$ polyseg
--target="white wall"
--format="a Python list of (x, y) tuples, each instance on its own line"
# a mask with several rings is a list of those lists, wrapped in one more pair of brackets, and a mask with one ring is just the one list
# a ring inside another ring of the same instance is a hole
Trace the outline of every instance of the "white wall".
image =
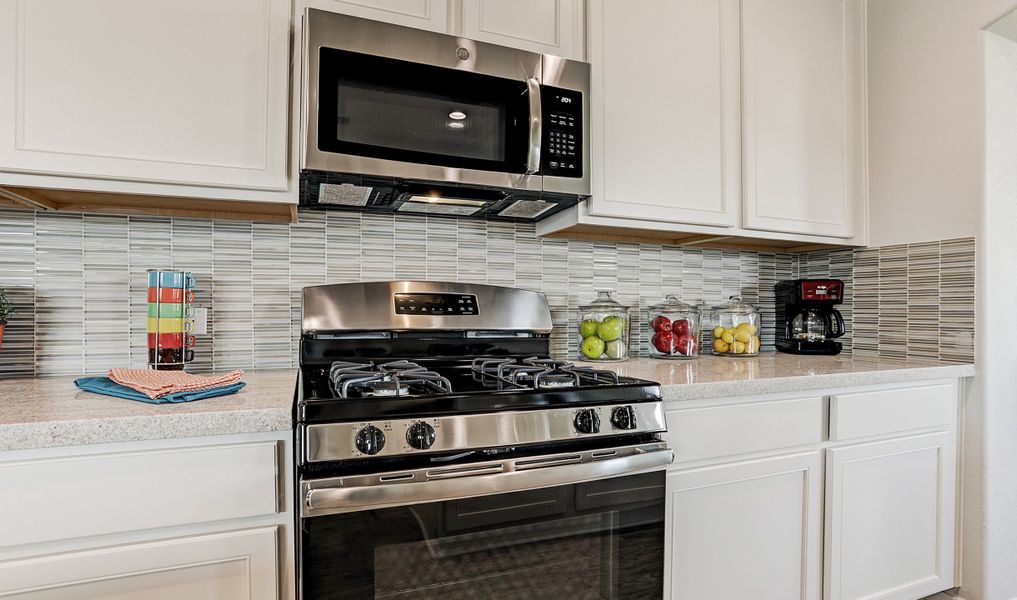
[[(978, 235), (977, 346), (978, 376), (965, 408), (961, 596), (967, 600), (1017, 600), (1017, 386), (1012, 374), (1017, 363), (1017, 348), (1003, 323), (1011, 322), (1013, 300), (1017, 292), (1017, 45), (984, 30), (1017, 6), (1017, 0), (868, 0), (869, 140), (870, 244), (881, 245)], [(996, 24), (993, 30), (1017, 41), (1016, 17)]]
[(874, 246), (976, 235), (980, 220), (980, 207), (983, 194), (984, 142), (983, 28), (1017, 6), (1017, 0), (868, 0), (869, 178), (870, 244)]
[(977, 315), (979, 374), (968, 414), (967, 435), (970, 440), (965, 466), (971, 477), (964, 487), (967, 492), (964, 520), (964, 597), (972, 600), (1017, 599), (1017, 434), (1017, 388), (1014, 384), (1013, 369), (1017, 362), (1017, 348), (1006, 331), (992, 325), (1012, 318), (1012, 300), (1017, 290), (1017, 178), (1017, 12), (995, 25), (992, 30), (1004, 35), (985, 33), (986, 146), (985, 193), (979, 242), (979, 280), (992, 285), (982, 285)]
[(1006, 331), (992, 325), (1012, 318), (1012, 299), (1017, 292), (1017, 200), (1017, 35), (1017, 15), (992, 30), (1009, 31), (1010, 39), (987, 32), (985, 49), (986, 97), (986, 169), (984, 206), (979, 251), (979, 280), (993, 284), (983, 287), (977, 314), (979, 374), (968, 421), (967, 434), (971, 441), (966, 466), (972, 477), (965, 487), (969, 494), (965, 514), (965, 566), (964, 597), (971, 599), (1011, 599), (1017, 597), (1017, 427), (1017, 388), (1014, 384), (1013, 369), (1017, 362), (1017, 348)]

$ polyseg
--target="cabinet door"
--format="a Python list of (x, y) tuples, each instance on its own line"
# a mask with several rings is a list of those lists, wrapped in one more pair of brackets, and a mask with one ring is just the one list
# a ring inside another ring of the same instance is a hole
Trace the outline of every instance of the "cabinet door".
[(744, 227), (752, 229), (850, 238), (855, 232), (854, 207), (860, 196), (861, 100), (864, 35), (861, 0), (745, 0), (742, 11), (744, 134)]
[(312, 7), (388, 23), (443, 33), (449, 33), (448, 0), (311, 0), (304, 3)]
[(0, 0), (0, 170), (18, 172), (260, 190), (287, 190), (288, 112), (291, 0), (89, 0)]
[(463, 24), (465, 37), (481, 41), (579, 60), (585, 60), (585, 13), (582, 0), (515, 0), (508, 2), (501, 0), (463, 0)]
[(256, 529), (106, 548), (0, 563), (0, 596), (14, 600), (101, 600), (142, 598), (149, 600), (275, 600), (279, 594), (277, 575), (276, 527)]
[(912, 600), (952, 587), (954, 570), (956, 443), (952, 433), (946, 432), (832, 449), (827, 454), (826, 554), (826, 600)]
[(740, 130), (739, 118), (738, 0), (646, 0), (636, 3), (596, 0), (590, 3), (592, 83), (594, 91), (591, 116), (593, 196), (589, 202), (589, 214), (597, 216), (721, 226), (735, 226), (740, 202), (739, 174)]
[(819, 582), (821, 513), (821, 454), (814, 452), (669, 473), (667, 483), (668, 497), (665, 596), (670, 600), (699, 600), (710, 598), (729, 600), (818, 600), (821, 591)]

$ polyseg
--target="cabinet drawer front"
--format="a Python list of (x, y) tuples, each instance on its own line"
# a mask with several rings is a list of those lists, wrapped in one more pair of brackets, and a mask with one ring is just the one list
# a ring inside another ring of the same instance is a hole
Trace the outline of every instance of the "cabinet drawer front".
[(0, 463), (0, 515), (1, 547), (223, 520), (275, 514), (279, 506), (279, 495), (276, 441), (222, 446), (210, 446), (74, 456), (4, 463)]
[(273, 600), (278, 597), (276, 527), (255, 529), (121, 546), (0, 563), (0, 597), (21, 600), (96, 600), (114, 598), (143, 598), (147, 600)]
[(669, 411), (666, 416), (668, 428), (667, 439), (676, 452), (676, 464), (699, 460), (821, 443), (823, 438), (823, 407), (821, 398), (811, 397), (769, 402), (760, 402), (682, 410)]
[(900, 389), (831, 395), (830, 438), (832, 442), (904, 431), (947, 426), (956, 420), (957, 390), (952, 384), (944, 384)]

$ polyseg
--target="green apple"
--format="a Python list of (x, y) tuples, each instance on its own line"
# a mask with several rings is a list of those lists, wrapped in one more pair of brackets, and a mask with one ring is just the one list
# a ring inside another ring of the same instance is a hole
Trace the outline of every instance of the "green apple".
[(584, 339), (582, 346), (582, 351), (585, 356), (590, 359), (598, 359), (604, 353), (605, 347), (605, 341), (595, 336), (589, 336)]
[(596, 335), (597, 329), (600, 323), (597, 319), (586, 319), (581, 322), (580, 327), (580, 332), (583, 339)]
[(625, 321), (621, 318), (608, 316), (597, 326), (597, 334), (603, 341), (611, 341), (616, 340), (621, 336), (624, 329)]
[(626, 354), (626, 346), (622, 340), (614, 340), (606, 343), (606, 347), (605, 351), (608, 357), (616, 360), (625, 358)]

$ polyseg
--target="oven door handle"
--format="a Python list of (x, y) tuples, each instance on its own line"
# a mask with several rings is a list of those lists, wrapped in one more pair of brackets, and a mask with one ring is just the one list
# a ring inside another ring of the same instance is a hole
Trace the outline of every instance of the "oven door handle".
[(300, 488), (303, 496), (302, 516), (307, 517), (444, 501), (568, 485), (665, 469), (674, 459), (674, 452), (663, 443), (642, 446), (519, 459), (450, 469), (432, 469), (428, 480), (420, 481), (427, 473), (426, 469), (410, 473), (373, 476), (378, 479), (358, 485), (366, 476), (303, 481)]
[(529, 122), (529, 144), (527, 158), (527, 175), (535, 174), (540, 170), (541, 154), (542, 124), (542, 109), (540, 84), (538, 78), (532, 77), (527, 79), (527, 83), (530, 115)]

